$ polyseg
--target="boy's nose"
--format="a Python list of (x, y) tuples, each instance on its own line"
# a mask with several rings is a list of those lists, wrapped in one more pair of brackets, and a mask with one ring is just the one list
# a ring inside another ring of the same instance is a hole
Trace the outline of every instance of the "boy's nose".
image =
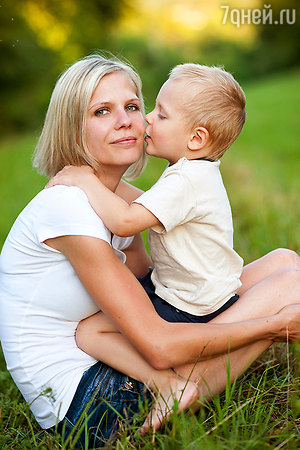
[(152, 112), (148, 113), (145, 117), (145, 121), (146, 119), (147, 124), (150, 124), (152, 115)]

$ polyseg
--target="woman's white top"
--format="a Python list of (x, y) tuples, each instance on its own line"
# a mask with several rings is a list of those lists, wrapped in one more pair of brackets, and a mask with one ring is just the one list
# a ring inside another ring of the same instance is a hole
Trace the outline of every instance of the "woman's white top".
[(3, 247), (0, 259), (0, 338), (8, 369), (40, 425), (44, 428), (49, 428), (63, 418), (68, 409), (84, 371), (97, 361), (79, 349), (75, 342), (75, 331), (79, 321), (98, 311), (99, 307), (89, 295), (75, 273), (70, 263), (63, 254), (43, 243), (47, 239), (65, 235), (82, 235), (101, 239), (109, 243), (124, 263), (126, 258), (122, 250), (132, 242), (132, 238), (120, 238), (115, 235), (111, 243), (111, 234), (89, 204), (85, 193), (76, 187), (56, 186), (40, 192), (27, 206), (19, 216), (13, 226)]
[(157, 217), (161, 224), (154, 227), (149, 234), (149, 241), (152, 260), (155, 268), (152, 273), (152, 279), (156, 294), (175, 307), (179, 309), (195, 315), (205, 315), (213, 312), (220, 308), (229, 298), (235, 294), (241, 285), (240, 278), (243, 266), (243, 259), (233, 250), (233, 227), (231, 209), (219, 168), (221, 161), (191, 160), (182, 157), (177, 163), (167, 168), (158, 181), (152, 188), (140, 196), (135, 202), (141, 204)]

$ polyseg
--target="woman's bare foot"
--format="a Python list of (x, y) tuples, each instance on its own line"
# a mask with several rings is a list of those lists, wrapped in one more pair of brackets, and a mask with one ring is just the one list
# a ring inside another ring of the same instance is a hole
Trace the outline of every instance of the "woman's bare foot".
[(138, 431), (141, 436), (148, 433), (150, 429), (157, 430), (161, 427), (163, 420), (167, 420), (174, 411), (179, 412), (183, 411), (194, 404), (199, 397), (199, 392), (195, 383), (186, 380), (178, 376), (176, 376), (167, 388), (158, 391), (155, 395), (155, 402), (143, 425)]

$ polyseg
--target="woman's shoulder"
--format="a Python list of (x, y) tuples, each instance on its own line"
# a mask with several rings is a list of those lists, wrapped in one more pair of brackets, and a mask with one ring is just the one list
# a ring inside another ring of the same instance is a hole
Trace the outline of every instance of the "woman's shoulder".
[(100, 218), (95, 212), (89, 203), (86, 195), (80, 188), (59, 185), (40, 191), (20, 214), (11, 230), (10, 235), (31, 236), (30, 240), (42, 242), (47, 239), (65, 235), (86, 235), (101, 238), (108, 242), (110, 239), (110, 234)]
[(56, 185), (50, 188), (44, 189), (37, 194), (30, 202), (25, 209), (32, 210), (38, 209), (40, 213), (43, 211), (50, 211), (52, 210), (57, 211), (61, 207), (63, 210), (72, 211), (73, 208), (77, 210), (81, 207), (88, 207), (92, 210), (91, 206), (89, 204), (88, 199), (84, 191), (77, 187), (73, 186)]
[(53, 187), (42, 190), (35, 196), (19, 216), (21, 220), (27, 223), (32, 223), (33, 228), (46, 227), (55, 227), (60, 228), (64, 225), (74, 227), (85, 227), (101, 228), (106, 229), (102, 221), (92, 208), (85, 193), (79, 187), (71, 186), (58, 185)]
[(67, 201), (73, 199), (84, 201), (88, 201), (85, 192), (79, 188), (75, 186), (56, 185), (50, 188), (46, 188), (39, 192), (34, 199), (42, 199), (48, 202), (57, 200), (62, 201)]
[(82, 222), (87, 222), (91, 220), (96, 220), (98, 225), (103, 224), (99, 216), (95, 212), (90, 204), (87, 195), (79, 187), (71, 186), (58, 185), (50, 188), (45, 189), (38, 194), (37, 198), (37, 202), (43, 204), (42, 210), (44, 215), (49, 216), (53, 215), (59, 219), (68, 219), (67, 222), (74, 220)]

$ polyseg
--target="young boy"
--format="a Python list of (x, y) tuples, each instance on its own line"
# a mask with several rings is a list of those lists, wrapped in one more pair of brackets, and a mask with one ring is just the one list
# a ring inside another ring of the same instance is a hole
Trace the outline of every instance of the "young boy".
[[(233, 250), (233, 230), (231, 210), (219, 169), (220, 158), (235, 140), (241, 131), (246, 117), (244, 92), (231, 75), (220, 68), (203, 66), (195, 64), (184, 64), (175, 67), (158, 94), (155, 109), (146, 116), (147, 125), (146, 130), (147, 154), (169, 160), (169, 165), (155, 185), (129, 205), (102, 184), (90, 169), (67, 167), (50, 184), (61, 184), (76, 185), (85, 191), (92, 206), (110, 231), (119, 236), (131, 236), (150, 227), (149, 238), (150, 252), (154, 267), (141, 281), (158, 313), (166, 320), (172, 322), (208, 322), (233, 304), (238, 298), (237, 292), (241, 284), (240, 279), (244, 260)], [(109, 363), (101, 344), (101, 318), (87, 318), (86, 322), (94, 320), (95, 338), (91, 339), (90, 331), (88, 348), (83, 348), (98, 359)], [(117, 368), (123, 372), (128, 373), (130, 363), (124, 357)], [(144, 380), (138, 367), (135, 378)], [(81, 349), (87, 340), (83, 339)], [(82, 337), (77, 335), (79, 344)]]

